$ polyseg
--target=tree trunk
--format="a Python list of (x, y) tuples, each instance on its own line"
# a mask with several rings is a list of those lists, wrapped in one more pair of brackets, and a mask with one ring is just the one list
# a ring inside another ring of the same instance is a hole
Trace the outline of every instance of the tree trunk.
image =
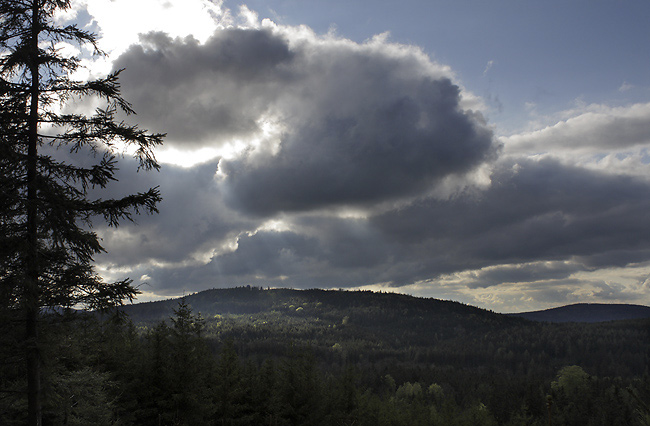
[(39, 8), (39, 0), (33, 0), (32, 7), (32, 14), (29, 67), (31, 75), (31, 96), (28, 129), (27, 176), (27, 198), (26, 202), (27, 218), (27, 246), (24, 302), (26, 317), (26, 353), (28, 389), (28, 426), (42, 426), (41, 363), (38, 336), (39, 298), (38, 232), (37, 179), (38, 115), (40, 87), (39, 64), (38, 58), (39, 54), (38, 42), (40, 30)]

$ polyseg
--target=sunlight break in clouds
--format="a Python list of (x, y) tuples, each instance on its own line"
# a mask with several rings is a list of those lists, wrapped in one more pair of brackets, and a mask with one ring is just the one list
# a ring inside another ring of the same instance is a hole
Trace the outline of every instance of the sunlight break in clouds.
[(92, 16), (94, 21), (98, 26), (102, 49), (110, 53), (112, 58), (120, 54), (132, 44), (137, 42), (139, 35), (154, 31), (164, 31), (172, 36), (183, 37), (190, 35), (199, 40), (204, 41), (217, 29), (231, 24), (229, 14), (223, 9), (221, 0), (89, 0), (74, 0), (73, 5), (73, 11), (85, 10)]

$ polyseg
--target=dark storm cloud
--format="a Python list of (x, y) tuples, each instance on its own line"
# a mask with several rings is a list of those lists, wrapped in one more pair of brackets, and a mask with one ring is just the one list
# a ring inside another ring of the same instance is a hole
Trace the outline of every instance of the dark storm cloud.
[(208, 163), (192, 168), (182, 168), (166, 165), (159, 172), (135, 173), (136, 165), (124, 160), (118, 176), (119, 182), (110, 187), (110, 192), (100, 194), (103, 198), (118, 197), (137, 191), (144, 191), (150, 187), (159, 186), (163, 200), (159, 205), (160, 214), (138, 216), (135, 223), (124, 222), (118, 229), (110, 228), (101, 232), (103, 244), (110, 254), (98, 257), (98, 261), (109, 261), (115, 266), (123, 267), (136, 265), (149, 261), (154, 261), (158, 263), (183, 262), (195, 256), (202, 256), (218, 248), (232, 238), (236, 237), (240, 230), (257, 226), (252, 222), (246, 220), (224, 208), (220, 195), (216, 188), (214, 177), (218, 166), (214, 163)]
[(293, 222), (294, 227), (309, 233), (320, 242), (323, 249), (323, 255), (329, 266), (341, 270), (351, 270), (369, 268), (373, 269), (380, 264), (388, 264), (391, 259), (391, 246), (380, 232), (369, 225), (366, 219), (350, 218), (340, 218), (324, 216), (309, 216), (301, 218), (296, 218)]
[[(576, 270), (610, 266), (620, 266), (647, 259), (650, 246), (650, 229), (646, 225), (647, 212), (650, 207), (650, 185), (632, 178), (607, 175), (574, 167), (568, 167), (554, 161), (522, 161), (517, 164), (502, 164), (494, 172), (491, 185), (487, 190), (457, 197), (448, 201), (428, 199), (400, 210), (386, 213), (373, 219), (373, 224), (386, 233), (387, 239), (397, 242), (402, 248), (401, 253), (407, 259), (422, 257), (423, 252), (432, 257), (427, 268), (423, 268), (424, 275), (473, 269), (502, 264), (514, 264), (545, 260), (571, 260), (576, 262)], [(549, 270), (549, 274), (554, 275), (563, 271)]]
[(252, 235), (245, 235), (238, 239), (238, 248), (233, 252), (220, 256), (218, 267), (220, 273), (227, 276), (249, 276), (260, 275), (271, 279), (286, 275), (293, 275), (301, 269), (301, 264), (308, 263), (317, 258), (318, 242), (311, 238), (287, 231), (281, 232), (260, 231)]
[[(151, 276), (150, 284), (160, 293), (178, 294), (179, 288), (188, 291), (245, 284), (312, 288), (352, 287), (378, 283), (402, 286), (455, 273), (463, 273), (463, 288), (484, 289), (506, 283), (530, 283), (525, 291), (537, 300), (567, 301), (576, 289), (586, 286), (574, 273), (650, 260), (650, 231), (646, 225), (646, 213), (650, 207), (650, 185), (642, 181), (597, 173), (547, 160), (542, 161), (499, 162), (493, 174), (491, 186), (462, 193), (449, 200), (427, 199), (368, 218), (333, 217), (326, 214), (286, 215), (281, 218), (286, 230), (257, 229), (262, 222), (247, 221), (221, 203), (220, 186), (213, 181), (214, 166), (204, 165), (196, 169), (172, 169), (164, 179), (168, 199), (176, 207), (162, 210), (161, 215), (144, 219), (140, 227), (127, 228), (133, 238), (149, 238), (147, 242), (120, 241), (119, 234), (108, 240), (115, 265), (137, 265), (137, 273)], [(634, 297), (628, 289), (598, 279), (592, 292), (595, 298)], [(200, 262), (182, 262), (203, 249), (208, 255)], [(209, 251), (227, 242), (237, 243), (231, 250)], [(147, 266), (151, 258), (165, 266)]]
[[(258, 214), (267, 214), (279, 211), (307, 210), (332, 205), (362, 205), (421, 192), (440, 179), (451, 174), (461, 174), (489, 159), (494, 153), (492, 134), (474, 117), (459, 108), (460, 90), (447, 79), (433, 80), (423, 79), (412, 93), (397, 90), (343, 115), (333, 111), (325, 111), (286, 132), (278, 153), (261, 161), (245, 159), (236, 161), (222, 162), (232, 204), (238, 208)], [(369, 93), (379, 91), (387, 85), (383, 79), (365, 80)], [(368, 70), (374, 66), (370, 60)]]
[[(150, 284), (158, 291), (176, 294), (179, 288), (191, 291), (214, 287), (253, 284), (257, 285), (288, 286), (299, 288), (324, 287), (348, 287), (389, 278), (394, 268), (390, 263), (390, 248), (375, 231), (368, 227), (366, 222), (355, 219), (340, 219), (328, 217), (296, 218), (293, 223), (295, 230), (259, 230), (253, 233), (243, 231), (244, 227), (233, 224), (240, 232), (236, 239), (236, 248), (232, 251), (213, 256), (210, 262), (198, 265), (172, 265), (162, 268), (142, 266), (137, 273), (151, 276)], [(384, 265), (380, 270), (379, 265)]]
[(281, 86), (286, 83), (282, 65), (293, 58), (285, 42), (266, 31), (231, 29), (218, 31), (203, 45), (193, 38), (173, 39), (163, 33), (153, 33), (143, 36), (142, 44), (132, 46), (114, 62), (114, 69), (126, 68), (121, 79), (123, 92), (138, 112), (138, 119), (144, 127), (163, 129), (168, 133), (168, 143), (174, 145), (192, 146), (219, 145), (234, 137), (247, 137), (259, 130), (257, 120), (266, 112)]
[(535, 262), (522, 264), (498, 266), (477, 271), (472, 273), (467, 277), (466, 284), (469, 288), (485, 288), (505, 283), (534, 282), (545, 280), (554, 280), (565, 279), (575, 272), (581, 266), (568, 262)]
[(245, 233), (239, 236), (237, 247), (234, 251), (216, 256), (207, 265), (171, 268), (166, 270), (153, 269), (147, 272), (152, 278), (156, 288), (162, 292), (176, 291), (180, 288), (191, 290), (197, 290), (214, 287), (224, 287), (240, 285), (287, 286), (298, 288), (307, 288), (320, 287), (324, 288), (353, 286), (365, 281), (376, 278), (366, 269), (358, 266), (347, 268), (332, 263), (328, 255), (331, 253), (327, 244), (314, 237), (307, 236), (291, 231), (259, 231), (250, 235)]
[[(234, 159), (221, 161), (220, 168), (225, 175), (224, 192), (230, 205), (240, 210), (262, 216), (281, 211), (304, 211), (328, 206), (365, 205), (416, 194), (450, 174), (462, 174), (495, 157), (498, 148), (492, 134), (479, 114), (466, 111), (461, 107), (461, 90), (448, 77), (442, 67), (434, 64), (419, 51), (387, 44), (360, 45), (342, 40), (291, 41), (289, 35), (267, 30), (220, 30), (203, 45), (192, 39), (171, 39), (163, 34), (150, 34), (143, 40), (144, 46), (133, 46), (117, 60), (116, 67), (125, 67), (124, 92), (138, 110), (144, 126), (168, 130), (170, 145), (217, 146), (236, 138), (261, 141), (261, 147)], [(263, 133), (263, 122), (271, 123), (277, 134), (269, 136)]]

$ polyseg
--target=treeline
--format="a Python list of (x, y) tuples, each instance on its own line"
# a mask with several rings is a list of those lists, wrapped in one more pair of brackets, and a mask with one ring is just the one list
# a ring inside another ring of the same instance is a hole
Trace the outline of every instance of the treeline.
[[(227, 331), (208, 338), (206, 319), (195, 313), (185, 300), (180, 301), (170, 317), (140, 331), (121, 314), (104, 319), (67, 312), (52, 314), (44, 324), (45, 394), (43, 425), (424, 425), (548, 425), (599, 425), (650, 425), (647, 402), (650, 395), (650, 382), (647, 375), (634, 378), (611, 378), (591, 376), (582, 366), (568, 366), (558, 369), (551, 378), (443, 366), (424, 368), (418, 363), (372, 363), (341, 360), (336, 364), (322, 358), (314, 346), (287, 340), (278, 344), (269, 355), (257, 353), (240, 354), (250, 342)], [(1, 369), (0, 425), (23, 425), (25, 407), (23, 362), (12, 358), (12, 351), (4, 351)], [(3, 342), (11, 343), (12, 328), (8, 327)], [(343, 349), (332, 347), (334, 353)]]

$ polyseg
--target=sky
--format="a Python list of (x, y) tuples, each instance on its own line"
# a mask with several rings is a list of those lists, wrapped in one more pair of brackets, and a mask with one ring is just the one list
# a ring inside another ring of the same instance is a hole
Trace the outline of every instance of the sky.
[(382, 290), (462, 302), (499, 312), (521, 312), (577, 303), (628, 303), (650, 305), (650, 156), (650, 50), (650, 3), (643, 1), (432, 1), (252, 0), (247, 2), (196, 0), (74, 0), (72, 9), (58, 18), (98, 33), (105, 58), (83, 56), (86, 67), (77, 77), (99, 76), (121, 68), (122, 93), (138, 114), (126, 118), (151, 131), (168, 133), (163, 147), (156, 152), (162, 171), (141, 173), (127, 157), (122, 161), (118, 179), (101, 197), (117, 197), (159, 185), (163, 198), (158, 215), (138, 217), (137, 222), (115, 228), (95, 227), (107, 252), (96, 257), (97, 271), (109, 281), (131, 277), (143, 292), (138, 301), (172, 297), (212, 288), (240, 286)]

